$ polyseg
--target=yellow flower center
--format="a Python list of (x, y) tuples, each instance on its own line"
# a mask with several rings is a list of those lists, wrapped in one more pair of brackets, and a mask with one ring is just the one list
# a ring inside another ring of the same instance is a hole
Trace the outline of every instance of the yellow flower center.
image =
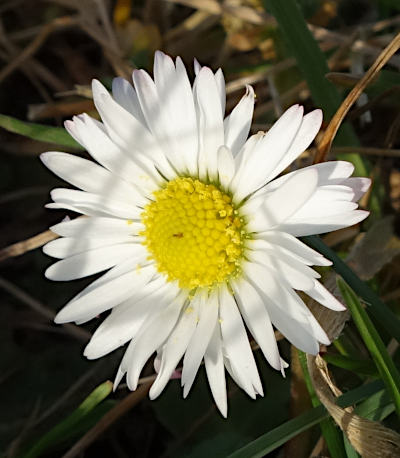
[(181, 288), (193, 289), (197, 287), (212, 286), (238, 274), (240, 270), (240, 262), (243, 255), (243, 242), (248, 237), (243, 228), (244, 224), (233, 204), (230, 196), (211, 184), (205, 184), (197, 179), (184, 177), (170, 181), (165, 188), (154, 192), (155, 200), (146, 206), (141, 216), (146, 229), (142, 232), (144, 243), (156, 262), (158, 271), (167, 275), (169, 281), (177, 280)]

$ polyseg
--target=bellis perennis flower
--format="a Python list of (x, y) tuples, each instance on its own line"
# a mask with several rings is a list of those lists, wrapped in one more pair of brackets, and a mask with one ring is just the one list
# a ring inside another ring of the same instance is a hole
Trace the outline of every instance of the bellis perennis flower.
[(84, 323), (104, 312), (111, 311), (97, 329), (83, 353), (90, 359), (98, 358), (129, 342), (115, 381), (116, 386), (125, 374), (129, 389), (136, 389), (141, 371), (147, 360), (156, 352), (157, 377), (150, 390), (151, 399), (159, 396), (183, 356), (182, 383), (184, 397), (188, 394), (203, 359), (212, 394), (223, 416), (227, 413), (225, 368), (240, 387), (253, 398), (263, 390), (246, 331), (246, 326), (271, 366), (282, 373), (287, 365), (280, 356), (274, 333), (274, 326), (294, 345), (307, 353), (317, 354), (320, 343), (329, 344), (329, 338), (294, 290), (302, 291), (325, 307), (336, 310), (345, 308), (318, 282), (319, 275), (310, 266), (328, 266), (331, 262), (298, 240), (298, 236), (321, 233), (353, 225), (367, 217), (367, 212), (357, 209), (357, 201), (369, 187), (367, 178), (349, 178), (354, 167), (346, 162), (326, 162), (278, 177), (311, 143), (321, 126), (322, 114), (319, 109), (303, 116), (303, 107), (296, 105), (288, 109), (267, 133), (260, 132), (248, 138), (253, 112), (254, 92), (250, 86), (230, 115), (225, 117), (225, 90), (223, 73), (195, 64), (196, 76), (192, 87), (182, 61), (158, 52), (155, 57), (154, 80), (143, 70), (133, 71), (133, 86), (124, 79), (114, 78), (111, 95), (98, 81), (93, 81), (93, 95), (102, 123), (84, 114), (66, 122), (66, 129), (98, 163), (60, 152), (49, 152), (42, 155), (43, 163), (56, 174), (81, 190), (54, 189), (49, 208), (67, 209), (87, 216), (57, 224), (50, 229), (62, 237), (47, 244), (43, 251), (59, 260), (45, 271), (48, 279), (68, 281), (108, 270), (69, 302), (56, 316), (56, 323)]

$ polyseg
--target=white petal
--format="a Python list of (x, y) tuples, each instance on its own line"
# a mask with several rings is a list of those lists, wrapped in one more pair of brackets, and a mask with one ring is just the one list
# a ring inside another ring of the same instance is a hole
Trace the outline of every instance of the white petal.
[(235, 163), (231, 151), (225, 146), (221, 146), (218, 150), (217, 154), (218, 158), (218, 175), (222, 188), (228, 190), (228, 186), (234, 175), (235, 169)]
[(220, 288), (220, 323), (224, 349), (228, 358), (233, 372), (239, 381), (239, 385), (246, 391), (249, 396), (254, 397), (254, 387), (258, 392), (262, 393), (262, 387), (256, 364), (254, 358), (243, 322), (235, 301), (225, 285)]
[[(122, 275), (129, 272), (140, 269), (145, 260), (147, 261), (148, 254), (147, 250), (143, 246), (144, 250), (140, 257), (134, 257), (127, 260), (117, 265), (111, 269), (94, 281), (88, 285), (71, 300), (71, 302), (80, 298), (93, 291), (99, 287), (104, 285), (110, 281), (116, 279)], [(81, 319), (83, 320), (77, 320), (82, 322), (89, 321)], [(154, 277), (158, 277), (161, 275), (157, 275)]]
[(252, 217), (247, 226), (247, 229), (252, 232), (259, 232), (267, 230), (280, 225), (299, 209), (315, 191), (318, 177), (316, 172), (312, 169), (303, 171), (292, 177), (272, 193), (267, 196), (263, 204), (255, 215), (251, 215)]
[(199, 138), (199, 173), (200, 179), (206, 179), (207, 175), (211, 179), (217, 178), (217, 151), (224, 143), (223, 117), (221, 112), (219, 94), (214, 75), (209, 68), (203, 66), (196, 78), (195, 93), (195, 98), (196, 108), (198, 112)]
[(314, 288), (314, 277), (320, 276), (306, 265), (275, 250), (268, 252), (266, 250), (262, 251), (253, 251), (249, 250), (246, 254), (249, 260), (263, 265), (276, 272), (279, 277), (285, 278), (292, 288), (303, 291), (307, 291)]
[(350, 187), (353, 191), (354, 192), (353, 201), (356, 202), (367, 192), (371, 184), (371, 179), (363, 177), (351, 177), (344, 181), (343, 185)]
[(76, 238), (65, 237), (56, 239), (49, 242), (43, 246), (43, 252), (47, 255), (55, 258), (62, 259), (76, 254), (106, 246), (115, 245), (121, 243), (134, 243), (136, 238), (129, 236), (124, 237), (119, 237), (101, 239), (101, 238), (92, 239)]
[(223, 417), (227, 418), (227, 399), (225, 375), (224, 361), (223, 358), (221, 336), (220, 328), (216, 322), (214, 329), (214, 331), (204, 356), (205, 366), (208, 380), (213, 397)]
[(222, 117), (224, 117), (226, 104), (226, 95), (225, 80), (222, 69), (218, 69), (215, 73), (215, 75), (214, 75), (219, 95), (221, 108)]
[(162, 356), (160, 371), (149, 392), (150, 399), (154, 399), (159, 396), (168, 382), (179, 361), (185, 352), (196, 327), (198, 319), (198, 300), (195, 298), (183, 312), (175, 328), (170, 335), (165, 346)]
[(332, 265), (331, 261), (325, 258), (319, 253), (308, 246), (290, 234), (273, 230), (273, 231), (262, 232), (255, 235), (256, 238), (251, 243), (257, 248), (257, 239), (262, 239), (277, 248), (281, 247), (288, 252), (289, 252), (298, 259), (309, 265), (316, 265), (327, 266)]
[(332, 216), (345, 213), (349, 213), (353, 210), (358, 209), (358, 204), (354, 202), (345, 201), (341, 201), (319, 202), (314, 200), (314, 194), (307, 202), (284, 222), (289, 224), (296, 221), (301, 220), (305, 220), (313, 218), (317, 215), (321, 220), (326, 217)]
[(303, 117), (301, 124), (293, 141), (286, 153), (281, 158), (275, 167), (271, 172), (267, 179), (269, 181), (278, 175), (284, 170), (303, 152), (307, 149), (316, 136), (321, 126), (323, 117), (321, 109), (317, 109), (309, 113)]
[[(240, 388), (245, 389), (242, 385), (240, 380), (232, 367), (229, 358), (227, 358), (225, 354), (224, 357), (224, 362), (225, 368), (230, 376), (233, 380)], [(256, 399), (257, 392), (256, 394), (256, 392), (250, 385), (249, 388), (246, 392), (252, 399)]]
[(142, 195), (132, 186), (111, 173), (107, 170), (88, 160), (70, 154), (59, 152), (47, 152), (40, 155), (44, 164), (57, 175), (66, 181), (79, 188), (85, 191), (98, 194), (105, 195), (109, 198), (124, 201), (143, 201)]
[(163, 180), (155, 168), (153, 163), (145, 168), (143, 162), (147, 163), (144, 155), (132, 148), (128, 152), (113, 142), (103, 128), (92, 118), (85, 114), (73, 117), (73, 121), (65, 121), (65, 127), (71, 134), (75, 132), (80, 136), (82, 145), (86, 148), (93, 158), (106, 168), (129, 183), (136, 185), (138, 189), (146, 192), (146, 194), (151, 194)]
[(143, 253), (143, 247), (138, 244), (125, 244), (127, 243), (102, 247), (73, 255), (72, 256), (52, 264), (45, 272), (46, 278), (56, 281), (68, 281), (92, 275), (108, 269), (122, 262), (131, 257), (139, 255)]
[(194, 63), (193, 61), (194, 69), (195, 76), (197, 76), (197, 75), (201, 69), (202, 67), (201, 65), (195, 57), (194, 59)]
[(231, 149), (233, 156), (236, 156), (245, 143), (249, 133), (253, 115), (255, 97), (253, 88), (250, 86), (246, 86), (246, 93), (232, 111), (225, 124), (225, 144)]
[[(145, 70), (134, 70), (133, 75), (133, 79), (144, 116), (152, 134), (157, 141), (159, 147), (164, 153), (176, 170), (183, 172), (185, 169), (185, 164), (182, 157), (176, 149), (176, 139), (170, 133), (170, 124), (169, 113), (167, 112), (168, 106), (165, 106), (165, 102), (160, 98), (154, 82)], [(170, 80), (168, 86), (165, 84), (167, 90), (171, 90)]]
[[(55, 203), (63, 206), (61, 208), (68, 205), (80, 209), (81, 213), (92, 212), (97, 212), (100, 214), (113, 216), (128, 219), (139, 219), (143, 210), (135, 205), (123, 202), (109, 198), (103, 195), (94, 194), (83, 191), (79, 191), (70, 189), (56, 188), (50, 194)], [(141, 202), (142, 206), (145, 202)]]
[(103, 284), (95, 289), (80, 297), (69, 302), (57, 315), (55, 319), (55, 323), (63, 323), (80, 320), (89, 316), (93, 317), (123, 302), (136, 293), (147, 284), (156, 272), (153, 266), (150, 265), (124, 274)]
[(168, 178), (172, 179), (176, 177), (176, 173), (171, 167), (156, 140), (148, 129), (134, 117), (113, 100), (111, 96), (100, 82), (93, 80), (92, 85), (93, 96), (95, 105), (102, 118), (111, 139), (119, 146), (127, 151), (136, 150), (142, 153), (155, 161), (159, 170)]
[(307, 290), (307, 294), (322, 305), (332, 310), (339, 311), (343, 311), (347, 308), (337, 300), (319, 281), (315, 280), (315, 287), (311, 290)]
[(351, 226), (360, 222), (366, 218), (369, 214), (369, 211), (358, 210), (325, 217), (316, 217), (303, 220), (291, 220), (290, 222), (286, 222), (279, 226), (277, 229), (281, 231), (287, 232), (297, 237), (324, 233)]
[(158, 50), (155, 55), (154, 72), (154, 78), (158, 96), (162, 108), (165, 112), (167, 117), (167, 124), (166, 126), (169, 138), (173, 141), (172, 146), (175, 152), (183, 161), (187, 170), (193, 175), (197, 175), (198, 171), (197, 159), (198, 145), (198, 141), (197, 122), (193, 96), (191, 85), (184, 65), (179, 56), (176, 61), (176, 68), (171, 58)]
[(247, 275), (250, 280), (256, 287), (264, 302), (273, 323), (284, 335), (289, 341), (302, 350), (314, 354), (318, 351), (319, 347), (316, 335), (323, 340), (328, 342), (328, 338), (320, 326), (315, 324), (315, 318), (312, 317), (310, 312), (303, 302), (291, 288), (284, 286), (284, 282), (280, 282), (268, 273), (268, 271), (265, 267), (261, 268), (254, 264), (249, 263), (244, 268)]
[(286, 174), (268, 183), (260, 192), (261, 193), (267, 192), (268, 193), (278, 188), (291, 178), (297, 174), (307, 170), (315, 170), (318, 175), (318, 181), (317, 186), (334, 185), (344, 183), (346, 179), (353, 173), (354, 167), (351, 163), (344, 161), (329, 161), (326, 162), (306, 167)]
[(113, 239), (117, 237), (123, 238), (130, 235), (136, 235), (145, 228), (141, 223), (130, 220), (114, 218), (100, 217), (93, 217), (87, 218), (81, 217), (75, 219), (59, 223), (50, 227), (51, 231), (63, 237), (76, 237), (90, 239), (98, 237), (99, 238)]
[(285, 313), (272, 302), (268, 298), (264, 298), (266, 306), (273, 322), (275, 327), (284, 335), (286, 339), (290, 341), (294, 346), (307, 353), (316, 355), (319, 351), (319, 346), (318, 342), (314, 336), (308, 332), (304, 326), (300, 326), (297, 321), (293, 320), (291, 316)]
[(299, 296), (294, 292), (292, 288), (288, 283), (285, 277), (280, 277), (272, 268), (253, 263), (247, 262), (243, 264), (243, 271), (255, 286), (260, 291), (272, 301), (280, 308), (291, 316), (296, 320), (304, 324), (308, 324), (307, 315), (304, 311), (303, 303)]
[(183, 395), (185, 398), (189, 392), (209, 343), (217, 321), (219, 307), (217, 294), (213, 291), (208, 298), (206, 293), (200, 294), (199, 313), (199, 321), (187, 348), (183, 362), (183, 366), (181, 382), (184, 388)]
[(239, 202), (247, 196), (266, 184), (269, 176), (272, 170), (289, 148), (300, 126), (303, 113), (303, 107), (296, 105), (287, 110), (279, 119), (256, 146), (247, 160), (238, 171), (237, 183), (234, 190), (236, 202)]
[(146, 122), (142, 112), (138, 98), (135, 90), (129, 82), (123, 78), (118, 77), (113, 79), (112, 84), (112, 91), (113, 97), (117, 103), (123, 107), (127, 111), (131, 114), (146, 127)]
[(142, 298), (136, 295), (117, 306), (113, 308), (111, 312), (96, 330), (85, 349), (84, 354), (88, 359), (94, 359), (99, 358), (107, 354), (121, 346), (134, 337), (144, 324), (168, 305), (167, 299), (176, 295), (176, 287), (170, 283), (166, 283), (164, 278), (160, 276), (148, 283), (142, 292)]
[(235, 293), (235, 297), (239, 306), (242, 315), (248, 328), (258, 344), (269, 364), (279, 371), (281, 367), (279, 352), (271, 322), (267, 311), (260, 296), (253, 286), (246, 279), (242, 278), (240, 279), (231, 281), (231, 285)]
[(132, 390), (136, 390), (140, 374), (144, 365), (149, 358), (165, 341), (171, 332), (177, 321), (183, 305), (187, 297), (187, 294), (181, 294), (177, 297), (178, 288), (175, 289), (174, 297), (164, 297), (163, 302), (164, 308), (151, 320), (142, 328), (130, 345), (126, 353), (126, 360), (128, 365), (127, 378), (128, 387)]

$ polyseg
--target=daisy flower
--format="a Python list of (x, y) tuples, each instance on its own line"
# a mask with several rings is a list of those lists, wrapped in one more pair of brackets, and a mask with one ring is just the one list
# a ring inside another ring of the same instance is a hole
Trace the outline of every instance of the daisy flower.
[(254, 90), (248, 85), (245, 94), (229, 115), (225, 118), (225, 85), (222, 70), (216, 72), (195, 62), (195, 80), (192, 86), (182, 61), (159, 52), (155, 55), (154, 80), (143, 70), (133, 71), (133, 85), (121, 78), (113, 79), (112, 96), (97, 80), (93, 81), (93, 99), (103, 122), (82, 114), (65, 123), (66, 129), (89, 153), (97, 163), (63, 152), (46, 152), (41, 157), (45, 165), (57, 175), (79, 189), (53, 189), (48, 207), (73, 211), (86, 216), (56, 224), (50, 229), (61, 237), (47, 244), (43, 252), (60, 260), (47, 268), (46, 275), (50, 280), (67, 281), (107, 271), (72, 299), (55, 317), (57, 323), (75, 322), (80, 325), (108, 311), (83, 353), (90, 359), (98, 358), (129, 342), (116, 376), (115, 387), (126, 373), (128, 387), (135, 391), (143, 366), (155, 352), (157, 376), (150, 390), (151, 400), (159, 396), (183, 357), (181, 381), (184, 397), (188, 394), (203, 359), (212, 394), (222, 415), (227, 415), (225, 370), (249, 396), (263, 395), (263, 389), (249, 342), (246, 327), (273, 368), (283, 373), (288, 364), (281, 358), (274, 333), (275, 327), (296, 347), (310, 354), (317, 354), (320, 343), (330, 344), (327, 335), (295, 291), (302, 291), (325, 307), (338, 311), (345, 309), (318, 281), (319, 275), (311, 266), (326, 266), (332, 263), (295, 237), (327, 232), (352, 225), (364, 219), (369, 213), (357, 209), (357, 202), (371, 184), (367, 178), (349, 178), (353, 171), (353, 165), (342, 161), (319, 164), (279, 176), (311, 143), (319, 130), (322, 122), (321, 109), (304, 115), (302, 106), (296, 105), (289, 108), (267, 133), (260, 132), (248, 138), (254, 108)]

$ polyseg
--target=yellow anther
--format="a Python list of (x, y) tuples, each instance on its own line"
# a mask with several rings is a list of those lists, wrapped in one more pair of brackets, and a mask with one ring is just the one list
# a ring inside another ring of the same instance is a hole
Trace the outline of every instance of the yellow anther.
[(144, 238), (144, 244), (155, 261), (158, 271), (166, 275), (169, 281), (178, 281), (181, 288), (211, 287), (238, 275), (243, 254), (243, 241), (248, 237), (243, 223), (237, 216), (237, 210), (233, 207), (230, 196), (222, 192), (217, 186), (205, 183), (193, 178), (177, 178), (167, 184), (164, 188), (154, 192), (155, 199), (146, 206), (141, 216), (145, 229), (141, 234)]

